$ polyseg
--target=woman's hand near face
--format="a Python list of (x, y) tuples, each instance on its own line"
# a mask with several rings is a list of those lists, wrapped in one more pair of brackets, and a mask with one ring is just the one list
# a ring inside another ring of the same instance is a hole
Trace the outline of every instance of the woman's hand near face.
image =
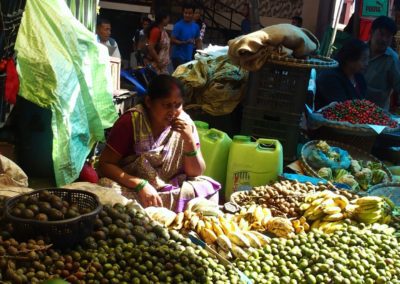
[(200, 151), (198, 150), (198, 146), (195, 141), (193, 136), (194, 126), (186, 121), (180, 119), (176, 119), (172, 121), (171, 128), (175, 131), (181, 134), (184, 141), (183, 150), (186, 153), (190, 153), (196, 151), (195, 155), (185, 155), (184, 166), (185, 174), (191, 177), (194, 177), (202, 175), (205, 169), (205, 163)]
[(157, 207), (161, 207), (163, 206), (162, 201), (157, 191), (153, 186), (148, 183), (147, 183), (142, 190), (139, 191), (138, 194), (140, 201), (144, 208), (145, 207), (153, 206)]
[(171, 129), (181, 134), (184, 141), (187, 142), (192, 143), (193, 141), (193, 126), (187, 122), (181, 119), (177, 118), (178, 119), (173, 120), (171, 124)]

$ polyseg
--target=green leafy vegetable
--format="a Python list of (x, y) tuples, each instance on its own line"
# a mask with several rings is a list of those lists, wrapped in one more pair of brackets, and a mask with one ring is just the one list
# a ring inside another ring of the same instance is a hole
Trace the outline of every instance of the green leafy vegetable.
[(376, 170), (373, 170), (372, 173), (372, 183), (373, 185), (381, 183), (385, 183), (389, 181), (389, 179), (388, 174), (384, 171), (380, 169)]
[(322, 178), (328, 180), (332, 180), (333, 178), (332, 169), (330, 168), (325, 167), (321, 168), (318, 172), (318, 175)]
[(359, 184), (358, 183), (355, 179), (351, 174), (346, 174), (344, 175), (343, 175), (338, 179), (337, 180), (338, 183), (341, 183), (349, 185), (352, 189), (353, 190), (357, 190), (359, 188)]
[(351, 160), (350, 170), (352, 173), (356, 173), (362, 170), (362, 166), (360, 165), (359, 161), (355, 160)]
[(363, 168), (362, 170), (356, 173), (355, 174), (354, 176), (357, 181), (359, 184), (361, 189), (363, 190), (367, 190), (370, 186), (370, 185), (372, 178), (372, 171), (368, 168)]

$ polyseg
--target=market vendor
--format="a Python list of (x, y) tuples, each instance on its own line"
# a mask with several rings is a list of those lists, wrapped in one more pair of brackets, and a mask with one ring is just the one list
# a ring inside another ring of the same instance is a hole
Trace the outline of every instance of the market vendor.
[(99, 166), (99, 171), (101, 175), (122, 185), (122, 192), (126, 197), (138, 199), (144, 207), (153, 206), (163, 206), (176, 211), (182, 211), (189, 200), (195, 197), (205, 197), (217, 202), (220, 185), (208, 177), (201, 177), (205, 169), (205, 163), (200, 151), (199, 138), (193, 122), (188, 115), (182, 110), (183, 96), (183, 88), (178, 79), (168, 75), (159, 75), (149, 83), (148, 93), (143, 103), (123, 114), (115, 124), (107, 140), (107, 144), (100, 157)]
[(336, 58), (339, 63), (338, 67), (334, 69), (321, 72), (316, 81), (317, 89), (315, 103), (315, 108), (319, 109), (333, 102), (342, 102), (347, 100), (360, 99), (365, 99), (367, 87), (362, 71), (368, 66), (369, 48), (367, 44), (360, 40), (356, 39), (351, 39), (343, 45), (343, 46), (338, 52)]

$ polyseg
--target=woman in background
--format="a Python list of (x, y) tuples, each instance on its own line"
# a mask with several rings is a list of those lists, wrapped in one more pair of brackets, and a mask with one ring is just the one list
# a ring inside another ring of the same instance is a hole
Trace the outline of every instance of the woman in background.
[(330, 70), (322, 71), (318, 77), (316, 82), (317, 88), (315, 103), (316, 110), (333, 102), (342, 102), (347, 100), (364, 99), (366, 95), (367, 85), (362, 73), (368, 65), (369, 55), (369, 48), (367, 44), (358, 39), (351, 39), (345, 43), (341, 49), (337, 52), (336, 59), (340, 64), (337, 68)]
[(151, 64), (158, 74), (168, 74), (168, 66), (170, 62), (170, 39), (166, 30), (165, 29), (169, 22), (169, 15), (164, 12), (159, 12), (155, 18), (155, 22), (148, 27), (145, 31), (145, 34), (147, 38), (147, 59), (149, 64)]

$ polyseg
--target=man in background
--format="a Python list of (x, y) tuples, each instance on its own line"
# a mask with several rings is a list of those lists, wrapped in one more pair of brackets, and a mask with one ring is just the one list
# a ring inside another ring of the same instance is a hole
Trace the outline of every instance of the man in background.
[(303, 20), (302, 17), (298, 16), (293, 16), (291, 20), (291, 24), (293, 25), (301, 28), (303, 24)]
[(193, 20), (194, 13), (195, 7), (189, 4), (184, 4), (183, 9), (183, 18), (175, 24), (173, 29), (171, 38), (172, 50), (172, 62), (175, 70), (179, 65), (192, 61), (194, 49), (202, 49), (202, 42), (200, 38), (200, 31), (199, 27)]
[(400, 92), (400, 66), (399, 55), (390, 47), (394, 36), (397, 32), (397, 27), (395, 22), (390, 17), (382, 16), (374, 20), (371, 27), (370, 48), (370, 58), (367, 70), (364, 75), (367, 83), (367, 94), (366, 98), (386, 110), (389, 110), (390, 102), (390, 96), (394, 90), (398, 95)]
[(117, 42), (112, 38), (110, 37), (111, 33), (111, 24), (107, 19), (99, 18), (97, 22), (96, 31), (98, 42), (99, 42), (104, 45), (108, 48), (109, 54), (112, 58), (113, 57), (121, 58), (120, 51), (119, 51)]

